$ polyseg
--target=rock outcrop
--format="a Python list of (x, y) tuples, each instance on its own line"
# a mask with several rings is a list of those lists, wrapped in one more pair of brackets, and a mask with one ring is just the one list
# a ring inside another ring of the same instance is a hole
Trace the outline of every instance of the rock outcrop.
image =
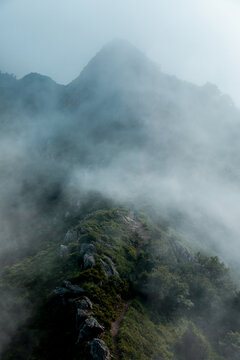
[(69, 250), (68, 246), (64, 245), (60, 245), (60, 256), (62, 259), (66, 259), (67, 258), (69, 254)]
[(188, 262), (193, 264), (197, 264), (197, 262), (194, 256), (190, 253), (188, 249), (179, 242), (174, 240), (170, 240), (170, 243), (174, 253), (178, 262)]
[(91, 267), (95, 266), (96, 263), (94, 255), (90, 254), (85, 254), (83, 258), (83, 266), (84, 270), (88, 268), (93, 268)]
[(76, 328), (77, 330), (80, 326), (80, 325), (83, 321), (91, 316), (91, 313), (85, 310), (79, 309), (77, 309), (76, 318)]
[(95, 338), (94, 338), (91, 344), (91, 353), (93, 360), (110, 360), (111, 358), (111, 356), (109, 350), (105, 344), (103, 340)]
[(102, 265), (107, 278), (109, 278), (113, 276), (119, 277), (119, 273), (117, 271), (113, 262), (109, 257), (106, 256), (104, 257), (106, 261), (105, 261), (102, 259), (100, 259), (100, 261)]
[(77, 300), (75, 303), (75, 304), (78, 309), (85, 310), (89, 311), (93, 309), (93, 307), (92, 303), (88, 297), (84, 296), (81, 300)]
[(98, 321), (94, 318), (90, 318), (85, 320), (83, 325), (81, 329), (80, 330), (78, 338), (76, 343), (78, 344), (80, 341), (84, 341), (89, 340), (98, 336), (102, 333), (104, 332), (104, 327), (98, 323)]
[(81, 244), (80, 255), (82, 256), (87, 253), (91, 254), (95, 254), (96, 253), (96, 249), (95, 245), (94, 245), (91, 243), (83, 243)]
[(65, 240), (64, 238), (65, 243), (76, 242), (80, 240), (80, 233), (79, 231), (74, 229), (69, 229), (71, 230), (68, 230), (65, 236)]
[(68, 294), (72, 296), (76, 296), (80, 294), (84, 293), (84, 289), (77, 285), (73, 285), (70, 281), (65, 280), (64, 282), (63, 280), (63, 286), (59, 286), (54, 289), (53, 291), (53, 295), (59, 296), (62, 297), (63, 301), (65, 301), (64, 297)]
[(84, 291), (84, 289), (77, 285), (73, 285), (70, 281), (65, 280), (63, 283), (66, 288), (67, 289), (72, 293), (77, 295), (78, 294), (82, 294)]
[(94, 245), (93, 244), (83, 243), (81, 246), (80, 252), (80, 256), (82, 257), (83, 262), (83, 266), (84, 270), (88, 268), (92, 268), (96, 263), (95, 257), (94, 254), (96, 254), (96, 249)]

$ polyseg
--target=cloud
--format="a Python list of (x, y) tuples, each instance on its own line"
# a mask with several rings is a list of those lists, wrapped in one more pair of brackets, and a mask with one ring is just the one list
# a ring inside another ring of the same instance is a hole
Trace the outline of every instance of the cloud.
[[(182, 229), (192, 235), (188, 227), (190, 222), (196, 222), (203, 232), (196, 240), (207, 242), (206, 236), (215, 240), (216, 250), (236, 260), (239, 252), (239, 240), (240, 193), (236, 181), (230, 178), (232, 174), (238, 181), (238, 129), (239, 113), (235, 114), (232, 104), (210, 85), (204, 88), (195, 88), (186, 83), (182, 94), (183, 83), (172, 92), (176, 79), (168, 77), (164, 84), (170, 87), (137, 94), (132, 100), (128, 92), (118, 99), (110, 97), (105, 87), (100, 88), (100, 94), (73, 116), (64, 117), (61, 112), (27, 117), (19, 116), (19, 110), (10, 128), (0, 133), (0, 180), (1, 188), (0, 201), (1, 223), (0, 252), (8, 247), (39, 243), (52, 227), (59, 209), (54, 208), (54, 219), (50, 208), (52, 189), (64, 187), (65, 195), (77, 202), (81, 192), (95, 191), (119, 201), (131, 201), (142, 205), (146, 198), (156, 212), (178, 210), (184, 211), (188, 216)], [(161, 1), (126, 0), (117, 3), (109, 0), (98, 1), (62, 0), (43, 1), (13, 0), (0, 3), (0, 69), (22, 76), (26, 73), (33, 71), (49, 75), (59, 82), (70, 82), (105, 42), (117, 37), (128, 39), (160, 64), (164, 71), (201, 84), (207, 81), (215, 82), (225, 91), (230, 93), (240, 103), (238, 86), (240, 54), (238, 44), (240, 29), (238, 22), (239, 5), (222, 0), (214, 1), (167, 0)], [(22, 319), (15, 318), (3, 345), (7, 342)], [(69, 202), (63, 199), (61, 212), (68, 210)], [(127, 123), (115, 128), (110, 126), (120, 120)], [(135, 123), (140, 117), (139, 134)], [(116, 73), (116, 82), (122, 79), (121, 74)], [(167, 164), (164, 151), (169, 151)], [(234, 130), (232, 134), (227, 132), (229, 128)], [(124, 79), (129, 79), (126, 71)], [(200, 100), (196, 101), (195, 92)]]

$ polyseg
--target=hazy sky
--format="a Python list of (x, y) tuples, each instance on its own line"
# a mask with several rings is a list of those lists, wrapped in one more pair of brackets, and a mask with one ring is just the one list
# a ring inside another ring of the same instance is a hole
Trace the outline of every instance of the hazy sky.
[(74, 79), (94, 54), (107, 42), (114, 38), (119, 37), (127, 39), (145, 52), (150, 57), (161, 65), (163, 71), (176, 75), (181, 78), (200, 84), (210, 81), (217, 84), (223, 92), (229, 93), (240, 106), (240, 100), (239, 81), (240, 77), (240, 48), (239, 44), (240, 34), (240, 2), (231, 0), (114, 0), (0, 0), (0, 69), (5, 72), (15, 73), (19, 77), (31, 72), (37, 72), (48, 75), (58, 82), (67, 83)]

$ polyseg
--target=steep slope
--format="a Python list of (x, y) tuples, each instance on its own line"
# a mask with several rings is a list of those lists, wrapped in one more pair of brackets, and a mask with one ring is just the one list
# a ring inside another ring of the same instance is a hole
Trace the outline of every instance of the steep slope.
[(141, 52), (125, 40), (116, 40), (106, 45), (105, 45), (87, 65), (83, 70), (77, 79), (68, 85), (69, 97), (74, 101), (77, 107), (83, 102), (89, 100), (93, 97), (100, 97), (105, 98), (111, 94), (118, 91), (141, 91), (141, 89), (152, 90), (154, 84), (157, 84), (159, 75), (156, 80), (156, 74), (158, 74), (158, 67), (152, 62)]
[[(215, 86), (208, 84), (202, 87), (196, 86), (165, 74), (141, 52), (125, 41), (117, 40), (105, 46), (87, 65), (77, 79), (67, 86), (60, 86), (47, 77), (35, 73), (18, 80), (3, 74), (0, 79), (1, 127), (1, 135), (3, 146), (1, 163), (2, 184), (9, 182), (3, 175), (14, 172), (11, 193), (15, 192), (15, 199), (20, 198), (20, 204), (27, 190), (29, 198), (34, 201), (54, 193), (54, 183), (61, 193), (68, 194), (74, 188), (98, 191), (110, 197), (116, 197), (122, 201), (130, 199), (141, 206), (147, 203), (169, 214), (183, 234), (195, 241), (197, 247), (205, 246), (215, 252), (219, 252), (228, 261), (237, 254), (235, 240), (240, 233), (236, 219), (240, 213), (234, 199), (240, 197), (238, 186), (240, 175), (239, 140), (239, 111), (227, 96), (223, 96)], [(223, 239), (228, 238), (235, 250), (231, 251), (224, 241), (219, 241), (219, 235)], [(39, 193), (40, 188), (35, 185), (44, 183), (44, 191)]]
[[(131, 360), (140, 360), (161, 358), (165, 360), (172, 359), (191, 359), (194, 353), (194, 359), (237, 359), (240, 353), (237, 340), (239, 336), (240, 325), (237, 316), (240, 310), (238, 303), (239, 296), (229, 277), (227, 269), (217, 259), (192, 254), (182, 244), (178, 236), (169, 228), (164, 230), (146, 221), (143, 216), (134, 217), (125, 209), (115, 209), (108, 210), (103, 209), (89, 214), (75, 226), (67, 231), (64, 237), (47, 242), (43, 248), (33, 256), (24, 258), (21, 262), (3, 270), (1, 278), (1, 292), (19, 290), (12, 303), (11, 311), (24, 310), (26, 318), (21, 320), (19, 329), (2, 357), (4, 360), (11, 359), (110, 359), (110, 352), (115, 359)], [(118, 322), (117, 332), (113, 332)], [(31, 314), (25, 307), (31, 308)]]
[(51, 111), (55, 111), (59, 108), (59, 103), (64, 87), (55, 83), (51, 78), (36, 73), (32, 73), (25, 76), (22, 79), (18, 80), (11, 75), (0, 73), (0, 114), (2, 118), (9, 115), (9, 113), (13, 115), (11, 121), (14, 121), (14, 116), (20, 118), (28, 116), (44, 115)]
[[(168, 211), (183, 215), (179, 228), (185, 234), (191, 231), (191, 237), (196, 239), (197, 246), (206, 238), (205, 242), (214, 252), (219, 251), (226, 256), (227, 262), (237, 251), (230, 252), (224, 241), (219, 245), (219, 233), (230, 240), (233, 245), (240, 232), (235, 220), (240, 211), (235, 208), (233, 199), (240, 196), (238, 189), (240, 163), (239, 152), (239, 111), (228, 97), (222, 95), (216, 87), (209, 84), (199, 87), (165, 74), (141, 52), (125, 41), (119, 40), (106, 45), (88, 64), (77, 79), (67, 86), (60, 86), (47, 77), (31, 73), (19, 81), (4, 74), (0, 78), (1, 135), (5, 147), (12, 149), (6, 154), (3, 150), (2, 173), (9, 174), (8, 167), (16, 169), (15, 173), (17, 193), (16, 198), (27, 189), (36, 188), (35, 184), (44, 182), (50, 189), (54, 183), (60, 189), (66, 188), (68, 184), (102, 192), (108, 196), (121, 196), (123, 200), (131, 198), (142, 203), (148, 201), (152, 205), (164, 208), (164, 212)], [(187, 223), (196, 224), (193, 230), (188, 228)], [(228, 216), (223, 216), (226, 206)], [(19, 154), (26, 160), (19, 161)], [(202, 218), (200, 227), (197, 219)], [(7, 182), (3, 175), (3, 183)], [(191, 221), (185, 220), (191, 217)]]
[(40, 112), (44, 114), (50, 111), (55, 111), (59, 106), (59, 100), (63, 90), (64, 86), (59, 85), (50, 78), (36, 73), (32, 73), (25, 76), (19, 80), (18, 85), (18, 95), (21, 99), (22, 104), (21, 104), (24, 109), (28, 109), (33, 113)]
[[(190, 172), (211, 172), (212, 167), (216, 167), (216, 159), (223, 158), (222, 168), (217, 166), (218, 175), (238, 179), (239, 175), (236, 169), (236, 164), (230, 165), (236, 158), (227, 146), (230, 138), (234, 143), (232, 149), (237, 152), (238, 147), (234, 133), (239, 132), (239, 112), (233, 105), (230, 99), (222, 95), (215, 86), (208, 84), (202, 87), (195, 86), (161, 72), (159, 68), (142, 53), (126, 42), (122, 41), (114, 41), (103, 48), (88, 64), (77, 79), (67, 86), (67, 107), (73, 116), (73, 131), (78, 136), (84, 148), (84, 137), (88, 136), (88, 144), (94, 144), (98, 150), (94, 153), (96, 164), (100, 160), (97, 156), (96, 152), (101, 154), (102, 161), (111, 161), (115, 163), (119, 160), (119, 152), (124, 157), (125, 153), (132, 155), (134, 161), (139, 169), (148, 162), (150, 166), (149, 171), (158, 170), (166, 176), (171, 175), (171, 168), (175, 168), (178, 176), (189, 177)], [(90, 161), (94, 163), (94, 158), (90, 155)], [(107, 157), (111, 151), (111, 160)], [(138, 158), (136, 151), (141, 153)]]
[[(81, 154), (84, 164), (91, 167), (87, 171), (87, 182), (99, 190), (105, 191), (105, 175), (109, 180), (109, 194), (118, 195), (118, 191), (112, 191), (112, 183), (127, 197), (131, 196), (136, 201), (143, 196), (159, 208), (159, 203), (163, 204), (164, 211), (183, 213), (179, 228), (189, 237), (196, 238), (196, 243), (204, 242), (215, 252), (220, 250), (220, 254), (228, 261), (234, 256), (235, 251), (231, 251), (223, 242), (219, 242), (219, 236), (230, 239), (233, 246), (240, 229), (233, 219), (239, 211), (232, 200), (238, 192), (239, 175), (239, 146), (238, 141), (240, 113), (229, 98), (221, 93), (216, 86), (209, 84), (199, 87), (165, 74), (143, 54), (126, 42), (116, 41), (103, 48), (89, 63), (77, 79), (67, 87), (69, 103), (67, 107), (72, 115), (71, 139), (77, 144), (74, 150)], [(72, 143), (67, 158), (72, 159)], [(77, 171), (78, 180), (82, 182), (81, 171)], [(224, 216), (227, 206), (229, 218)], [(94, 180), (97, 176), (99, 180), (97, 186)], [(188, 223), (193, 224), (193, 229), (189, 229)], [(62, 155), (67, 157), (68, 149)]]
[[(0, 186), (5, 190), (0, 193), (1, 231), (0, 253), (2, 298), (0, 303), (3, 310), (1, 332), (4, 346), (12, 339), (4, 359), (67, 359), (88, 358), (98, 351), (124, 359), (191, 359), (199, 353), (199, 359), (239, 359), (239, 296), (224, 265), (215, 257), (196, 255), (190, 249), (204, 249), (205, 254), (219, 254), (232, 265), (235, 259), (238, 266), (239, 210), (240, 193), (239, 188), (239, 109), (213, 85), (196, 86), (165, 74), (142, 53), (125, 41), (115, 41), (102, 49), (88, 64), (77, 79), (67, 86), (60, 86), (47, 77), (32, 73), (20, 80), (7, 75), (0, 74)], [(130, 202), (153, 220), (153, 224), (122, 209), (109, 210), (113, 202), (126, 206)], [(86, 309), (77, 306), (84, 301)], [(95, 329), (93, 338), (89, 328)], [(174, 232), (178, 229), (182, 237)]]

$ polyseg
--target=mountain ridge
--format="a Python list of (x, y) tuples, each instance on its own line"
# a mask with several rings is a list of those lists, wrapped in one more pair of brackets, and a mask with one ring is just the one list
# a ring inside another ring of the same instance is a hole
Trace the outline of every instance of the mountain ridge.
[[(237, 283), (240, 272), (238, 255), (239, 221), (240, 211), (236, 204), (240, 202), (240, 147), (239, 143), (240, 111), (212, 85), (200, 87), (164, 74), (143, 54), (127, 43), (117, 41), (103, 48), (72, 83), (63, 86), (40, 74), (30, 74), (19, 80), (0, 73), (0, 188), (0, 226), (1, 230), (0, 247), (0, 353), (3, 360), (53, 360), (109, 360), (111, 356), (123, 360), (238, 360), (240, 355), (239, 284), (235, 285), (231, 276), (234, 270)], [(232, 273), (217, 256), (231, 266)]]
[[(217, 96), (221, 94), (216, 86), (208, 83), (201, 86), (179, 79), (175, 76), (162, 73), (159, 65), (150, 60), (147, 56), (128, 41), (121, 39), (115, 39), (103, 46), (97, 54), (87, 63), (78, 76), (67, 84), (63, 85), (58, 83), (48, 76), (32, 72), (23, 76), (20, 80), (15, 78), (14, 84), (23, 83), (30, 86), (32, 81), (35, 82), (53, 84), (59, 87), (67, 89), (72, 87), (83, 86), (81, 82), (89, 82), (89, 77), (91, 77), (91, 73), (94, 73), (93, 78), (99, 77), (101, 68), (105, 68), (105, 72), (110, 71), (108, 75), (108, 81), (111, 80), (111, 75), (113, 75), (116, 69), (121, 70), (121, 74), (119, 80), (120, 82), (124, 68), (128, 68), (127, 74), (130, 74), (129, 65), (135, 73), (133, 77), (135, 76), (135, 81), (138, 76), (143, 70), (147, 73), (142, 82), (146, 87), (147, 81), (146, 80), (150, 73), (154, 84), (159, 76), (166, 77), (168, 81), (172, 81), (172, 84), (176, 85), (181, 83), (197, 89), (208, 89), (208, 94), (215, 93)], [(12, 75), (1, 73), (3, 75), (10, 77)], [(123, 83), (128, 79), (125, 77)], [(0, 85), (1, 83), (1, 76), (0, 78)]]
[[(28, 75), (21, 80), (10, 78), (14, 85), (7, 91), (0, 91), (0, 109), (1, 119), (0, 124), (2, 131), (11, 137), (15, 125), (25, 139), (25, 127), (28, 133), (28, 149), (34, 148), (38, 144), (34, 159), (27, 153), (26, 169), (20, 175), (20, 184), (30, 182), (25, 177), (29, 170), (29, 163), (34, 169), (33, 174), (41, 179), (46, 177), (45, 170), (52, 178), (51, 169), (58, 176), (50, 184), (57, 182), (59, 188), (72, 181), (72, 177), (85, 184), (86, 179), (94, 186), (96, 176), (100, 177), (99, 183), (105, 192), (103, 173), (108, 174), (110, 192), (115, 182), (127, 197), (140, 192), (153, 200), (152, 191), (170, 208), (183, 207), (186, 211), (184, 204), (190, 202), (187, 208), (189, 215), (196, 212), (195, 205), (203, 201), (199, 198), (192, 200), (189, 191), (195, 194), (195, 188), (205, 189), (206, 185), (197, 181), (204, 178), (197, 174), (204, 174), (212, 180), (212, 175), (217, 178), (217, 183), (222, 186), (225, 180), (236, 184), (240, 176), (238, 169), (238, 152), (239, 110), (212, 85), (201, 87), (184, 82), (174, 77), (164, 74), (144, 55), (127, 42), (117, 41), (105, 46), (88, 64), (78, 78), (66, 86), (59, 85), (49, 78), (36, 74)], [(136, 68), (144, 69), (143, 81), (134, 68), (135, 61), (142, 64)], [(119, 67), (126, 72), (124, 76), (114, 70)], [(184, 196), (175, 194), (179, 186)], [(148, 176), (153, 182), (153, 186), (148, 186)], [(102, 67), (106, 68), (107, 76), (100, 71)], [(82, 166), (87, 178), (80, 175)], [(232, 149), (226, 145), (231, 137)], [(145, 80), (151, 67), (149, 81)], [(36, 87), (30, 85), (38, 78)], [(29, 86), (24, 86), (25, 81), (29, 79)], [(34, 167), (41, 163), (40, 171)], [(169, 191), (168, 186), (173, 186), (173, 190)], [(219, 159), (224, 159), (221, 165)], [(142, 179), (140, 184), (136, 179)], [(34, 183), (40, 182), (35, 178)], [(124, 51), (123, 56), (118, 55)]]

